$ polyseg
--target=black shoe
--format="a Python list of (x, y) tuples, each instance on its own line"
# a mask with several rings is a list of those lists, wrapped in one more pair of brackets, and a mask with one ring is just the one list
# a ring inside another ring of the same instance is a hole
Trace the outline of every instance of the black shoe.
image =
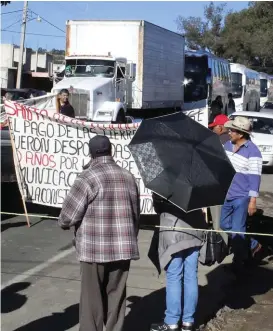
[(156, 324), (152, 324), (150, 330), (151, 331), (180, 331), (178, 325), (168, 325), (164, 322)]
[(192, 323), (185, 323), (185, 321), (182, 325), (182, 327), (181, 331), (194, 331), (194, 327)]

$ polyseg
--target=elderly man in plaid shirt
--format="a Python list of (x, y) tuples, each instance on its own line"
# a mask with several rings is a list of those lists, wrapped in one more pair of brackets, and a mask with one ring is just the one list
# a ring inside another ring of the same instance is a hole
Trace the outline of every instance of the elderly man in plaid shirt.
[(104, 323), (107, 331), (121, 331), (124, 322), (126, 303), (126, 284), (131, 260), (139, 260), (139, 255), (137, 239), (140, 210), (139, 192), (134, 178), (131, 173), (117, 165), (111, 155), (111, 144), (108, 138), (104, 136), (96, 136), (89, 141), (89, 147), (92, 158), (89, 167), (79, 175), (66, 198), (59, 219), (59, 224), (64, 230), (75, 226), (76, 238), (75, 237), (77, 257), (81, 264), (80, 331), (102, 331)]

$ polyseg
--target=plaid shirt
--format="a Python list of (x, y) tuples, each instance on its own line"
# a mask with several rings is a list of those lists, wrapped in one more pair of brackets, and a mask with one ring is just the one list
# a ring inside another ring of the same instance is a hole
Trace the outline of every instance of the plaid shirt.
[(138, 189), (134, 178), (131, 173), (117, 165), (111, 156), (104, 156), (95, 159), (87, 170), (85, 170), (78, 176), (73, 185), (64, 202), (58, 223), (63, 228), (69, 228), (75, 225), (76, 231), (76, 245), (77, 257), (78, 261), (100, 263), (132, 259), (134, 260), (139, 259), (138, 242), (137, 244), (138, 225), (140, 214), (140, 202)]

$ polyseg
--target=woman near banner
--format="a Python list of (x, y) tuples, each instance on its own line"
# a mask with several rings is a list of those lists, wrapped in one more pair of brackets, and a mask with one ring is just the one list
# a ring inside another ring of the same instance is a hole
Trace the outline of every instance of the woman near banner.
[(75, 118), (75, 113), (74, 109), (70, 103), (69, 102), (69, 91), (66, 89), (62, 89), (56, 98), (56, 107), (57, 113), (59, 113), (72, 118)]

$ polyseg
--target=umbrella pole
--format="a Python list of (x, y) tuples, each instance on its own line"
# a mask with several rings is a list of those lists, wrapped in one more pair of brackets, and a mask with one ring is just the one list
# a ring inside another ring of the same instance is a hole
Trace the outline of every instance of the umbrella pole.
[(206, 222), (207, 224), (208, 222), (208, 208), (203, 208), (202, 210), (204, 214)]

